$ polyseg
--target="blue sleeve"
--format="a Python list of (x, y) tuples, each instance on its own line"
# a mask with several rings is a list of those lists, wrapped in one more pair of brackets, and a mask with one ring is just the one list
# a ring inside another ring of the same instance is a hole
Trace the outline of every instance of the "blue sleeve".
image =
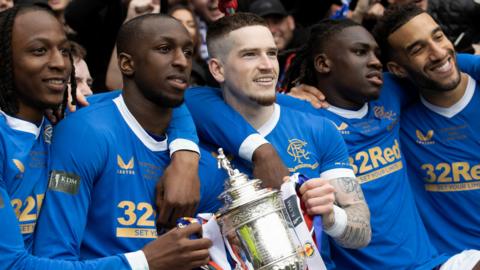
[(125, 270), (129, 270), (130, 267), (126, 259), (123, 255), (113, 256), (92, 260), (80, 261), (73, 261), (55, 260), (44, 258), (36, 257), (28, 253), (24, 246), (23, 241), (18, 222), (13, 209), (10, 204), (10, 200), (8, 195), (4, 188), (0, 186), (0, 219), (2, 230), (0, 237), (0, 269), (25, 270), (92, 270), (96, 269), (103, 270), (114, 269)]
[(381, 94), (380, 98), (387, 99), (395, 100), (400, 103), (401, 108), (404, 108), (411, 104), (413, 101), (417, 100), (419, 95), (417, 89), (413, 84), (408, 81), (397, 78), (392, 74), (388, 72), (383, 72), (383, 84), (381, 90)]
[(457, 54), (457, 61), (458, 65), (462, 71), (468, 74), (474, 78), (476, 81), (480, 80), (480, 56), (476, 55), (468, 54)]
[[(183, 104), (179, 107), (174, 109), (172, 114), (172, 118), (169, 126), (167, 131), (168, 139), (170, 154), (178, 150), (189, 150), (199, 152), (198, 146), (199, 140), (196, 132), (196, 128), (191, 115), (186, 105)], [(192, 142), (195, 145), (195, 146), (192, 146)], [(191, 148), (195, 147), (195, 149)]]
[(316, 109), (312, 106), (310, 102), (298, 99), (288, 95), (282, 94), (277, 94), (277, 103), (283, 106), (299, 111), (310, 113), (316, 115), (318, 115), (318, 109)]
[[(189, 150), (199, 152), (198, 147), (199, 140), (196, 131), (195, 125), (188, 109), (186, 105), (183, 104), (179, 107), (174, 109), (173, 112), (171, 122), (167, 131), (168, 137), (169, 149), (171, 153), (180, 150)], [(91, 96), (87, 99), (90, 105), (108, 100), (111, 100), (117, 97), (121, 94), (121, 90), (118, 90), (109, 92), (97, 94)]]
[(87, 220), (88, 210), (90, 203), (90, 194), (95, 181), (105, 167), (106, 155), (108, 155), (108, 139), (97, 134), (104, 134), (96, 130), (101, 127), (90, 125), (89, 121), (79, 121), (79, 115), (74, 115), (70, 118), (62, 121), (56, 128), (51, 147), (50, 174), (48, 187), (37, 224), (34, 245), (34, 254), (43, 257), (79, 260), (81, 242), (83, 238)]
[(233, 153), (238, 154), (241, 144), (249, 135), (258, 133), (255, 129), (249, 125), (243, 117), (224, 102), (221, 93), (218, 89), (202, 87), (197, 87), (186, 90), (185, 101), (191, 113), (199, 135), (205, 142), (224, 148), (229, 153)]

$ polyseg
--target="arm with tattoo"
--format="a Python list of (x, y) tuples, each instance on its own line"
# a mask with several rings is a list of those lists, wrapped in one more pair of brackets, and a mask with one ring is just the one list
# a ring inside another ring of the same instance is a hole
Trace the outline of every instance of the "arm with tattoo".
[[(356, 178), (346, 177), (329, 180), (331, 184), (335, 189), (335, 203), (344, 210), (347, 216), (347, 224), (343, 233), (339, 236), (334, 238), (338, 244), (346, 248), (361, 248), (366, 246), (369, 244), (371, 237), (370, 213), (361, 188)], [(332, 226), (335, 220), (325, 220), (324, 225)], [(329, 224), (325, 224), (325, 222), (331, 223)]]

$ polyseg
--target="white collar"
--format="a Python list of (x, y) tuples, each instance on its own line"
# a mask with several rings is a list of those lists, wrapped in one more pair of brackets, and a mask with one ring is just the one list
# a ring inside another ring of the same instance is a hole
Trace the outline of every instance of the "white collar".
[(33, 123), (14, 117), (8, 115), (4, 112), (0, 110), (0, 112), (5, 118), (8, 126), (13, 129), (16, 130), (24, 132), (33, 134), (36, 138), (38, 138), (42, 126), (44, 122), (44, 118), (42, 118), (42, 122), (41, 122), (40, 126), (38, 126)]
[(447, 118), (451, 118), (462, 111), (469, 103), (473, 96), (475, 91), (476, 85), (476, 81), (471, 77), (467, 73), (468, 79), (467, 86), (464, 94), (461, 99), (451, 106), (449, 107), (442, 107), (434, 105), (430, 103), (424, 98), (421, 95), (420, 97), (422, 104), (432, 111), (443, 116)]
[(274, 129), (278, 122), (280, 117), (280, 107), (279, 105), (275, 103), (274, 106), (274, 110), (272, 114), (268, 120), (259, 128), (257, 130), (261, 135), (265, 137), (266, 136)]
[(365, 103), (360, 109), (355, 111), (351, 110), (344, 109), (330, 105), (327, 109), (331, 112), (348, 119), (360, 119), (367, 115), (368, 111), (368, 103)]
[(122, 117), (130, 128), (138, 138), (146, 147), (152, 151), (165, 151), (168, 149), (167, 144), (167, 135), (163, 141), (158, 141), (151, 137), (142, 127), (128, 109), (125, 103), (122, 94), (116, 98), (112, 100), (116, 105)]

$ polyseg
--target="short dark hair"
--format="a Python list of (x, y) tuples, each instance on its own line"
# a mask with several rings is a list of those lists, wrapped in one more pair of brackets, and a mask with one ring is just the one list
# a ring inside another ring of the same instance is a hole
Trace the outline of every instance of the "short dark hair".
[(257, 15), (250, 13), (236, 13), (230, 16), (225, 16), (214, 22), (209, 25), (206, 39), (209, 52), (210, 56), (214, 56), (215, 54), (214, 50), (215, 46), (213, 43), (220, 38), (225, 36), (231, 32), (244, 27), (250, 26), (254, 26), (258, 25), (268, 27), (266, 21), (261, 17)]
[(385, 12), (383, 16), (377, 23), (373, 30), (373, 34), (381, 50), (382, 54), (382, 62), (384, 63), (391, 59), (392, 55), (392, 49), (388, 41), (389, 36), (413, 18), (425, 12), (424, 10), (417, 6), (413, 3), (405, 5), (399, 4), (390, 5)]
[(118, 33), (116, 41), (117, 50), (117, 54), (120, 54), (122, 52), (130, 53), (137, 48), (135, 48), (139, 41), (140, 40), (145, 37), (144, 32), (142, 29), (142, 26), (145, 21), (153, 19), (170, 19), (174, 21), (180, 23), (175, 19), (169, 15), (158, 13), (149, 13), (134, 18), (128, 21), (121, 26)]
[(362, 26), (352, 20), (346, 19), (337, 20), (331, 19), (326, 19), (314, 25), (310, 29), (309, 39), (305, 44), (305, 45), (294, 51), (296, 55), (286, 73), (285, 79), (281, 88), (287, 91), (298, 83), (303, 83), (311, 85), (315, 85), (317, 84), (314, 65), (314, 57), (325, 50), (325, 46), (330, 43), (332, 38), (343, 30), (350, 27), (357, 26)]

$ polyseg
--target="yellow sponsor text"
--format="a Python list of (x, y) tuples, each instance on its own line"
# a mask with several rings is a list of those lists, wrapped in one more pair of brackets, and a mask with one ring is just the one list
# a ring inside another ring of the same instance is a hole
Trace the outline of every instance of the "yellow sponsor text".
[(23, 201), (19, 199), (12, 199), (11, 202), (12, 207), (14, 210), (16, 215), (19, 222), (23, 222), (36, 221), (37, 217), (37, 213), (39, 213), (41, 207), (44, 199), (44, 194), (37, 194), (35, 197), (29, 196)]
[[(394, 140), (394, 144), (390, 147), (382, 148), (378, 146), (372, 147), (367, 150), (358, 152), (353, 156), (350, 157), (349, 160), (356, 175), (360, 175), (371, 172), (381, 167), (395, 163), (398, 164), (393, 167), (397, 169), (394, 171), (398, 170), (399, 166), (397, 161), (401, 159), (401, 154), (398, 140)], [(376, 172), (380, 175), (382, 173)], [(390, 172), (393, 172), (391, 169)], [(388, 171), (387, 169), (384, 171)]]
[(444, 192), (468, 190), (480, 189), (480, 183), (476, 182), (480, 180), (480, 164), (470, 165), (470, 163), (461, 161), (462, 162), (455, 162), (449, 163), (443, 162), (436, 164), (432, 164), (428, 163), (421, 165), (421, 168), (425, 174), (424, 180), (426, 185), (425, 186), (426, 190), (431, 191)]
[(130, 238), (150, 238), (152, 239), (157, 238), (157, 233), (156, 229), (138, 228), (116, 228), (116, 235), (117, 237)]
[(375, 180), (384, 176), (400, 170), (403, 168), (403, 163), (401, 160), (394, 163), (379, 169), (366, 174), (361, 175), (357, 177), (359, 183), (361, 184)]
[(28, 224), (22, 224), (20, 225), (21, 233), (24, 234), (28, 234), (33, 233), (35, 227), (35, 223), (30, 223)]

